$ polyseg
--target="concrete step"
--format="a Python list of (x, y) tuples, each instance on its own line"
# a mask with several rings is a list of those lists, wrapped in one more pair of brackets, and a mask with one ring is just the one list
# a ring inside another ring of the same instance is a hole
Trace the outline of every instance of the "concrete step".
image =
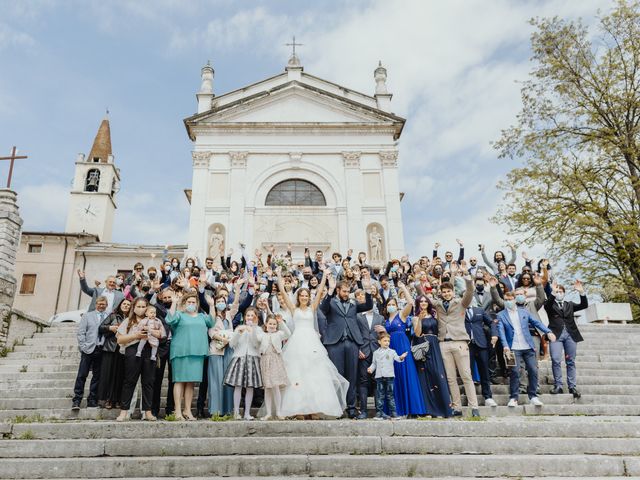
[(122, 439), (36, 440), (7, 440), (0, 442), (0, 458), (72, 458), (108, 456), (113, 457), (161, 457), (168, 454), (184, 457), (195, 456), (243, 455), (250, 451), (252, 455), (273, 456), (275, 451), (280, 455), (330, 455), (348, 452), (352, 455), (393, 455), (416, 454), (428, 455), (441, 454), (445, 455), (462, 454), (485, 455), (554, 455), (561, 451), (563, 455), (598, 455), (604, 452), (608, 455), (640, 455), (640, 443), (639, 438), (564, 438), (530, 437), (523, 442), (516, 437), (473, 438), (467, 437), (434, 437), (430, 436), (410, 437), (369, 436), (335, 437), (299, 437), (186, 438), (173, 440), (145, 438)]
[[(556, 395), (544, 394), (539, 397), (542, 402), (547, 406), (576, 404), (581, 405), (608, 405), (612, 406), (627, 405), (640, 405), (636, 396), (632, 395), (584, 395), (578, 400), (574, 399), (572, 395), (568, 394)], [(62, 397), (37, 397), (33, 398), (19, 397), (14, 397), (14, 392), (9, 392), (11, 397), (0, 398), (0, 410), (21, 410), (44, 409), (62, 409), (71, 407), (72, 390), (67, 390)], [(498, 404), (502, 406), (506, 405), (509, 400), (509, 395), (494, 394), (493, 398)], [(528, 399), (527, 395), (519, 395), (519, 403), (522, 405), (528, 404)], [(462, 395), (462, 404), (467, 406), (466, 396)], [(484, 405), (484, 399), (479, 397), (479, 404)], [(369, 401), (373, 410), (373, 399)], [(161, 398), (164, 404), (165, 399)]]
[[(640, 377), (636, 376), (608, 375), (597, 373), (586, 373), (579, 370), (577, 378), (579, 386), (596, 385), (640, 385)], [(542, 384), (546, 383), (553, 384), (553, 377), (551, 373), (547, 373), (539, 372), (539, 383)], [(564, 371), (563, 373), (563, 377), (566, 385), (566, 376)]]
[(155, 477), (176, 476), (204, 476), (219, 475), (253, 476), (302, 475), (356, 477), (377, 476), (382, 472), (394, 472), (394, 475), (409, 477), (437, 477), (454, 475), (467, 477), (486, 476), (540, 476), (555, 475), (559, 472), (570, 472), (571, 476), (607, 476), (640, 475), (640, 458), (629, 456), (582, 455), (493, 455), (489, 456), (465, 455), (279, 455), (269, 458), (257, 455), (207, 456), (122, 457), (115, 461), (110, 458), (31, 459), (27, 463), (22, 459), (5, 459), (0, 474), (0, 478), (22, 479), (29, 478), (84, 478), (87, 472), (100, 472), (101, 476), (107, 478), (140, 476)]
[(323, 421), (237, 421), (213, 422), (205, 420), (194, 422), (151, 422), (132, 421), (121, 423), (109, 421), (82, 421), (59, 423), (32, 423), (0, 424), (0, 432), (15, 440), (29, 431), (36, 439), (117, 439), (130, 438), (161, 439), (198, 438), (287, 437), (341, 437), (362, 436), (393, 437), (474, 437), (478, 438), (501, 437), (525, 438), (532, 437), (549, 437), (549, 430), (553, 429), (553, 438), (640, 438), (640, 418), (630, 417), (491, 417), (481, 421), (469, 421), (465, 419), (445, 419), (388, 421), (357, 421), (345, 420)]

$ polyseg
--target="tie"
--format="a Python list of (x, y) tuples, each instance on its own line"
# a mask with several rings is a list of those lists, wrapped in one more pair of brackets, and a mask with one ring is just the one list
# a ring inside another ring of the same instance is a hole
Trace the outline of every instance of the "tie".
[[(474, 314), (473, 313), (472, 308), (468, 308), (466, 311), (467, 318), (470, 322)], [(470, 328), (470, 337), (472, 342), (474, 341), (473, 328)]]
[(449, 305), (450, 304), (449, 301), (445, 301), (447, 300), (443, 301), (443, 304), (445, 311), (448, 311)]

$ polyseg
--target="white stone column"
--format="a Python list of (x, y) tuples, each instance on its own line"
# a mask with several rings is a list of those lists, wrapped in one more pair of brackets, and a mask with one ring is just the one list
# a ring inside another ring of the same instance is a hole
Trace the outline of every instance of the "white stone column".
[[(239, 252), (238, 242), (247, 242), (246, 231), (253, 231), (253, 223), (252, 218), (250, 226), (245, 216), (246, 176), (246, 171), (248, 152), (235, 152), (229, 152), (231, 169), (230, 174), (230, 198), (228, 238), (228, 244), (227, 249), (233, 248), (235, 252)], [(251, 244), (246, 247), (251, 248)]]
[[(345, 193), (347, 213), (347, 226), (348, 234), (346, 242), (346, 248), (352, 248), (356, 253), (364, 248), (365, 228), (363, 224), (362, 211), (363, 192), (362, 191), (362, 177), (360, 167), (360, 162), (361, 152), (342, 152), (344, 164), (345, 180)], [(341, 245), (341, 254), (346, 254), (345, 247)]]
[(190, 211), (189, 236), (187, 252), (192, 255), (199, 254), (204, 258), (207, 251), (206, 237), (207, 233), (207, 225), (205, 225), (205, 214), (207, 194), (208, 174), (208, 170), (211, 156), (211, 152), (192, 151), (193, 166), (192, 189)]
[(380, 151), (379, 154), (382, 170), (384, 198), (387, 220), (385, 233), (387, 240), (387, 246), (389, 259), (394, 258), (400, 258), (405, 252), (402, 217), (400, 202), (397, 161), (398, 155), (398, 150), (391, 150), (387, 151)]
[(11, 309), (16, 288), (15, 269), (16, 257), (20, 240), (22, 221), (18, 209), (16, 192), (8, 189), (0, 189), (0, 349), (6, 347), (11, 319)]

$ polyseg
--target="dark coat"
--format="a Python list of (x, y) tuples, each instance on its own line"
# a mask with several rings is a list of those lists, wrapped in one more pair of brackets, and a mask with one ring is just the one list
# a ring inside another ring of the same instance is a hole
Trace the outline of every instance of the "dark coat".
[(588, 307), (588, 301), (586, 295), (580, 295), (580, 304), (569, 301), (563, 301), (562, 309), (553, 294), (550, 294), (544, 305), (549, 321), (549, 327), (557, 338), (561, 335), (563, 328), (566, 328), (568, 333), (575, 342), (581, 342), (583, 339), (575, 322), (574, 313)]
[(368, 357), (376, 350), (379, 348), (378, 339), (378, 334), (375, 330), (375, 326), (378, 325), (384, 326), (385, 320), (383, 316), (378, 313), (374, 312), (371, 328), (369, 328), (368, 322), (365, 313), (358, 313), (357, 318), (360, 326), (361, 334), (363, 338), (363, 345), (359, 347), (361, 352)]
[(357, 305), (349, 302), (346, 312), (337, 296), (331, 296), (327, 295), (320, 304), (320, 309), (324, 314), (326, 318), (326, 326), (322, 341), (324, 345), (333, 345), (341, 341), (346, 330), (353, 340), (358, 346), (362, 346), (364, 342), (357, 317), (357, 313), (368, 311), (373, 309), (373, 301), (371, 295), (367, 293), (365, 302)]

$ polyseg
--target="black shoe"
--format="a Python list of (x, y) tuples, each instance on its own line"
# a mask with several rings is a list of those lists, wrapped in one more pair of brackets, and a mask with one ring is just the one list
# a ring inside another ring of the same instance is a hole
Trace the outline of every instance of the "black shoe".
[(578, 399), (581, 398), (581, 394), (576, 387), (572, 387), (574, 388), (570, 388), (569, 391), (572, 395), (573, 394), (574, 399)]
[(196, 411), (196, 418), (201, 419), (206, 418), (204, 410), (200, 409)]
[(368, 418), (367, 413), (363, 411), (357, 417), (358, 420), (366, 420)]
[(79, 411), (80, 409), (80, 402), (73, 402), (71, 410), (74, 411)]
[(96, 408), (98, 407), (98, 403), (95, 401), (88, 401), (87, 406), (87, 408)]
[(462, 411), (458, 410), (454, 410), (453, 409), (452, 416), (457, 417), (461, 417), (463, 415)]
[(564, 392), (562, 387), (554, 386), (550, 391), (551, 394), (563, 394)]
[(472, 413), (471, 416), (474, 417), (480, 417), (480, 413), (478, 409), (472, 409)]

